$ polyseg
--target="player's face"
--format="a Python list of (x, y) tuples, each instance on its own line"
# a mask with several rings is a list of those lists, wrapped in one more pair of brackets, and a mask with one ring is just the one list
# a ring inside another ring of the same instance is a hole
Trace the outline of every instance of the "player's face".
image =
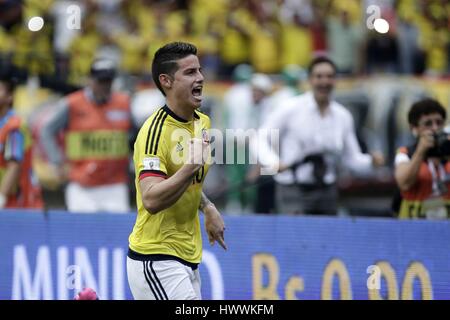
[(195, 109), (200, 107), (203, 98), (202, 94), (204, 78), (197, 55), (191, 55), (177, 61), (179, 67), (174, 75), (172, 88), (174, 97), (181, 103), (189, 106)]
[(335, 71), (332, 65), (328, 63), (324, 62), (315, 65), (311, 73), (310, 78), (310, 83), (315, 97), (318, 102), (323, 102), (329, 101), (330, 97), (335, 85)]
[(431, 113), (433, 114), (423, 115), (421, 116), (417, 127), (419, 134), (423, 132), (423, 131), (430, 130), (434, 133), (436, 133), (442, 130), (444, 126), (445, 121), (442, 116), (438, 113)]
[(265, 92), (261, 90), (256, 88), (252, 88), (252, 92), (253, 100), (256, 104), (259, 103), (265, 98), (266, 94)]
[(111, 94), (112, 84), (112, 80), (101, 80), (93, 79), (91, 83), (91, 87), (96, 100), (100, 102), (101, 103), (106, 103), (109, 99)]

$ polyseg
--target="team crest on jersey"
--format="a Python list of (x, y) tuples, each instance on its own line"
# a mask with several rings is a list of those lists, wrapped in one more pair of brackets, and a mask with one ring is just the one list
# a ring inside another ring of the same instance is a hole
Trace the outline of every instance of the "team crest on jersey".
[(180, 142), (177, 142), (176, 149), (177, 152), (182, 152), (184, 148), (183, 147)]
[(202, 138), (204, 142), (210, 142), (209, 136), (207, 131), (204, 127), (202, 130)]
[(159, 158), (154, 157), (150, 157), (148, 158), (144, 158), (143, 161), (144, 170), (160, 170), (160, 162)]

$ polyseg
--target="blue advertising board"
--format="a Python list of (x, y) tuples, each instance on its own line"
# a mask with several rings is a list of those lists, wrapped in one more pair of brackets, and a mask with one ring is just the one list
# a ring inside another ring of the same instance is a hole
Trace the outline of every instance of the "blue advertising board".
[[(241, 216), (225, 216), (227, 252), (217, 245), (211, 247), (204, 236), (204, 253), (200, 271), (202, 279), (202, 294), (204, 299), (424, 299), (450, 299), (450, 221), (404, 221), (374, 218), (353, 218), (245, 215)], [(93, 287), (101, 299), (132, 299), (127, 281), (126, 264), (128, 236), (134, 224), (135, 214), (99, 214), (85, 215), (54, 211), (48, 213), (4, 210), (0, 215), (0, 299), (72, 299), (80, 287)]]

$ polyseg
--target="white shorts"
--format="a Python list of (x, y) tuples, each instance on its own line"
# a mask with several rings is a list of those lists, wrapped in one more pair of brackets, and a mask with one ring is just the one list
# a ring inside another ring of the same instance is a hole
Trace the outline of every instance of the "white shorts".
[(135, 300), (201, 300), (201, 282), (198, 267), (195, 271), (190, 267), (175, 260), (151, 261), (144, 261), (134, 260), (127, 256), (127, 270), (128, 282), (133, 296)]
[(129, 213), (131, 209), (129, 203), (129, 194), (128, 185), (124, 183), (93, 187), (86, 187), (74, 182), (72, 182), (67, 185), (65, 192), (65, 198), (68, 211), (72, 212), (83, 213), (105, 212), (118, 213)]

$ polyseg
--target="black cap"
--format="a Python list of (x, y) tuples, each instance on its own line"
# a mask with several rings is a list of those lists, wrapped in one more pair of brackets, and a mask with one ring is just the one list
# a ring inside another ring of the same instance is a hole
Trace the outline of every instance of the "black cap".
[(115, 78), (116, 74), (116, 69), (115, 64), (113, 61), (106, 59), (98, 59), (93, 62), (91, 66), (90, 73), (91, 77), (92, 77), (98, 80), (112, 80)]

